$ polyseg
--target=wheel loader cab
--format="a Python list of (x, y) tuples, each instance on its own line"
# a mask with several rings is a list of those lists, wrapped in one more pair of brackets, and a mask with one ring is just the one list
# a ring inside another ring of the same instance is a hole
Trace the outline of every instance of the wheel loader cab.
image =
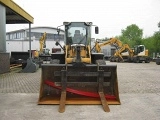
[(76, 64), (74, 63), (81, 65), (79, 64), (83, 65), (83, 63), (91, 64), (91, 56), (90, 52), (91, 48), (91, 29), (92, 23), (90, 22), (64, 22), (65, 30), (65, 44), (66, 42), (65, 51), (66, 54), (65, 58), (66, 63), (71, 63)]
[(70, 23), (64, 22), (65, 28), (65, 34), (66, 38), (65, 39), (66, 45), (76, 44), (80, 44), (89, 45), (91, 41), (91, 29), (90, 31), (92, 23), (78, 22), (72, 22)]

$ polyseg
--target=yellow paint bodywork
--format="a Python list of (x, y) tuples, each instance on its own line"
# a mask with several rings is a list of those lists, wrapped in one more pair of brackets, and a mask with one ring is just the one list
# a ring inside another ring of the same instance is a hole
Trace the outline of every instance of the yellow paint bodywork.
[[(65, 51), (66, 53), (65, 54), (66, 64), (75, 62), (76, 58), (76, 52), (75, 47), (67, 45), (66, 45), (65, 49), (66, 47)], [(81, 46), (81, 50), (80, 54), (81, 58), (81, 62), (87, 63), (91, 63), (91, 57), (90, 50), (90, 46), (85, 47), (87, 46)]]
[(145, 56), (148, 56), (149, 54), (148, 48), (146, 51), (145, 49)]

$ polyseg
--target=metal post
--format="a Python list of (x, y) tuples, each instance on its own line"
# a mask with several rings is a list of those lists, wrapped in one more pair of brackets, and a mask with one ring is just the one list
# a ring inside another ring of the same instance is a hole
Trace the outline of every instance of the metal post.
[(31, 61), (31, 23), (29, 23), (29, 58)]
[(4, 53), (2, 52), (6, 53), (6, 8), (0, 4), (0, 52), (1, 52)]

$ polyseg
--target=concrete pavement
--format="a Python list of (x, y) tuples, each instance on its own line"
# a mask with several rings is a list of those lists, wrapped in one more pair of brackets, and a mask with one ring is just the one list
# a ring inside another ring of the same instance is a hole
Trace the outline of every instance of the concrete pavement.
[(15, 72), (3, 74), (0, 75), (0, 120), (60, 120), (104, 120), (108, 119), (113, 120), (160, 120), (160, 67), (154, 63), (115, 63), (105, 62), (108, 64), (117, 64), (117, 70), (121, 105), (109, 105), (111, 111), (108, 113), (104, 112), (101, 105), (66, 105), (66, 109), (64, 113), (59, 113), (58, 111), (59, 105), (37, 105), (41, 71), (40, 69), (35, 73), (17, 73)]

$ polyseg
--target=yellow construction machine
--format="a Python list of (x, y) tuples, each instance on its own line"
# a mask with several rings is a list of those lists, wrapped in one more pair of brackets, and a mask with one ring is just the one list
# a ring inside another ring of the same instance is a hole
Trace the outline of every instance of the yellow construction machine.
[(96, 52), (101, 53), (101, 47), (108, 45), (112, 45), (116, 47), (116, 48), (115, 52), (113, 56), (111, 56), (110, 61), (113, 62), (125, 62), (123, 61), (131, 62), (140, 63), (144, 61), (146, 62), (144, 63), (149, 63), (151, 59), (148, 55), (148, 51), (145, 47), (144, 45), (138, 45), (134, 46), (133, 50), (128, 44), (122, 44), (122, 43), (119, 39), (115, 38), (110, 38), (110, 39), (102, 43), (99, 43), (97, 40), (95, 43), (95, 48)]
[(126, 60), (127, 57), (127, 61), (131, 61), (131, 57), (132, 59), (134, 55), (134, 53), (133, 49), (130, 48), (128, 44), (123, 44), (120, 48), (116, 50), (113, 56), (111, 56), (110, 61), (112, 62), (116, 61), (117, 62), (124, 62), (124, 58)]
[(49, 50), (50, 49), (46, 48), (46, 41), (47, 33), (45, 31), (42, 36), (41, 36), (39, 40), (40, 46), (39, 55), (49, 55)]
[(39, 46), (40, 44), (39, 50), (36, 50), (34, 56), (35, 58), (39, 58), (39, 55), (42, 55), (46, 53), (45, 48), (46, 50), (46, 35), (47, 35), (45, 31), (41, 37), (40, 36), (39, 42)]
[(40, 46), (40, 51), (39, 49), (40, 54), (44, 54), (43, 53), (44, 50), (42, 49), (46, 48), (46, 32), (44, 32), (42, 36), (41, 36), (39, 40)]
[(134, 47), (133, 49), (129, 47), (129, 46), (128, 44), (124, 44), (120, 49), (116, 50), (115, 54), (113, 54), (115, 55), (110, 58), (111, 63), (112, 62), (116, 61), (117, 62), (124, 61), (138, 63), (142, 63), (144, 61), (146, 63), (150, 63), (151, 59), (148, 54), (148, 49), (146, 49), (144, 45), (138, 45), (134, 46)]
[(115, 38), (110, 38), (110, 39), (100, 44), (97, 40), (95, 43), (95, 48), (96, 52), (101, 53), (101, 47), (108, 45), (112, 45), (116, 47), (118, 49), (122, 47), (123, 45), (121, 41), (119, 39)]
[(113, 57), (112, 55), (110, 59), (112, 63), (113, 59), (114, 59), (114, 62), (118, 57), (119, 59), (119, 60), (123, 61), (123, 58), (121, 54), (124, 50), (129, 49), (129, 46), (126, 44), (123, 45), (121, 41), (119, 39), (115, 38), (110, 38), (110, 39), (102, 43), (99, 43), (97, 40), (95, 43), (95, 48), (96, 52), (101, 53), (102, 51), (101, 52), (101, 47), (109, 45), (115, 46), (116, 50), (115, 51), (115, 53)]
[[(61, 46), (59, 42), (56, 42), (56, 45), (60, 45), (64, 52), (62, 53), (55, 53), (51, 54), (52, 61), (48, 64), (41, 64), (42, 69), (40, 91), (38, 104), (59, 104), (59, 112), (65, 112), (65, 104), (102, 104), (104, 111), (109, 112), (110, 110), (108, 106), (109, 104), (115, 105), (119, 105), (120, 101), (118, 88), (117, 67), (116, 65), (107, 65), (103, 59), (103, 53), (93, 53), (91, 46), (91, 29), (93, 25), (95, 28), (95, 33), (98, 34), (98, 27), (92, 24), (92, 22), (64, 22), (63, 24), (65, 31), (65, 45)], [(57, 27), (58, 35), (60, 31), (60, 27)]]

